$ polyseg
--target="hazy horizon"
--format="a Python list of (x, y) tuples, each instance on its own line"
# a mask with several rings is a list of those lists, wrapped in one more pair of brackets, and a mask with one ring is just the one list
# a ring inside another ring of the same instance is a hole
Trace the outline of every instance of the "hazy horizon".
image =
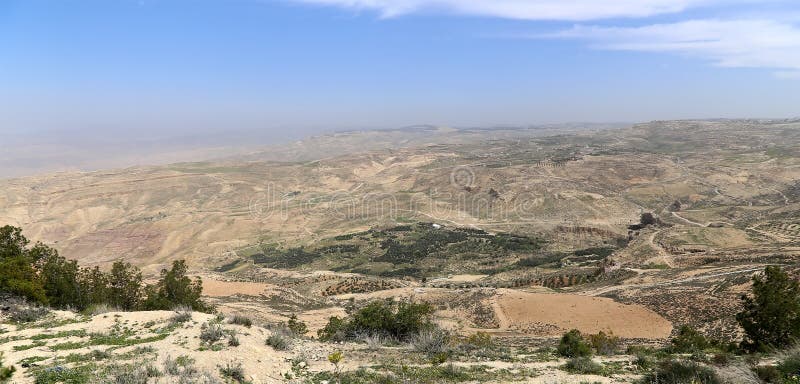
[(0, 154), (1, 177), (71, 169), (90, 169), (198, 159), (340, 130), (386, 129), (422, 124), (461, 127), (519, 126), (569, 122), (641, 122), (657, 120), (720, 118), (792, 118), (800, 114), (800, 7), (788, 0), (605, 0), (601, 1), (511, 0), (234, 0), (10, 1), (0, 2), (0, 85), (0, 143), (8, 149)]

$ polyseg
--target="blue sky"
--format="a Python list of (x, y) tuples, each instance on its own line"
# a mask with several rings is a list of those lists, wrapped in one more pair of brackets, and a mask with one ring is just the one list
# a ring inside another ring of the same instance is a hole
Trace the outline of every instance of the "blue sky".
[(627, 121), (719, 117), (795, 117), (800, 115), (800, 4), (793, 0), (286, 0), (2, 0), (0, 12), (0, 132), (64, 131), (128, 133), (258, 130), (279, 138), (337, 129), (395, 127), (414, 124), (477, 126), (577, 121)]

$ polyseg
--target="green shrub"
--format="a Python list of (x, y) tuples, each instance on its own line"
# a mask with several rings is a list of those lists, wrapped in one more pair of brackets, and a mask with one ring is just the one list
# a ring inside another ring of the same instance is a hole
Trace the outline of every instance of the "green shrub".
[(173, 262), (171, 269), (162, 269), (160, 280), (155, 284), (146, 288), (147, 297), (143, 305), (144, 308), (150, 310), (167, 310), (180, 305), (191, 307), (195, 311), (210, 312), (214, 309), (201, 300), (202, 290), (202, 280), (198, 277), (193, 281), (187, 275), (188, 268), (184, 260), (177, 260)]
[(558, 354), (565, 357), (575, 357), (590, 356), (592, 352), (591, 347), (587, 344), (579, 331), (575, 329), (573, 329), (563, 335), (557, 348)]
[(616, 353), (619, 347), (620, 339), (611, 332), (607, 334), (601, 330), (598, 334), (592, 335), (589, 336), (589, 340), (592, 346), (598, 354), (603, 355), (612, 355)]
[(697, 384), (717, 384), (722, 382), (711, 368), (689, 361), (670, 360), (661, 361), (655, 371), (645, 376), (642, 381), (643, 384), (686, 384), (690, 383)]
[(305, 335), (308, 331), (307, 325), (303, 322), (299, 320), (296, 314), (292, 314), (287, 322), (287, 328), (293, 332), (296, 336), (300, 336)]
[(335, 316), (330, 317), (328, 322), (322, 329), (318, 330), (317, 334), (319, 339), (323, 341), (344, 341), (347, 337), (346, 333), (348, 324), (346, 320), (345, 320)]
[(435, 366), (438, 366), (443, 364), (449, 359), (450, 355), (449, 353), (445, 352), (439, 352), (432, 355), (431, 355), (430, 359), (430, 363)]
[(333, 316), (327, 325), (317, 333), (321, 340), (336, 340), (347, 339), (351, 340), (362, 334), (381, 335), (403, 341), (408, 341), (423, 331), (433, 329), (432, 316), (434, 309), (429, 303), (422, 303), (396, 302), (389, 300), (384, 301), (375, 301), (358, 310), (344, 320)]
[(70, 261), (59, 255), (54, 249), (38, 244), (37, 247), (42, 247), (38, 251), (42, 256), (39, 263), (39, 273), (50, 306), (63, 309), (72, 308), (83, 310), (89, 304), (86, 295), (83, 294), (80, 282), (80, 269), (76, 261), (72, 260)]
[(242, 383), (246, 382), (244, 371), (240, 362), (234, 365), (229, 363), (225, 366), (219, 368), (220, 374), (225, 378), (227, 378), (238, 383)]
[(702, 351), (709, 347), (710, 344), (706, 338), (694, 328), (688, 325), (682, 325), (679, 329), (677, 337), (672, 338), (671, 342), (670, 351), (677, 353), (693, 353)]
[(773, 384), (782, 384), (784, 381), (784, 375), (776, 366), (772, 365), (765, 366), (758, 366), (755, 368), (755, 372), (760, 379), (766, 383)]
[(743, 311), (737, 314), (736, 318), (745, 333), (745, 337), (741, 344), (743, 348), (750, 351), (765, 351), (777, 348), (786, 347), (800, 339), (800, 284), (779, 267), (775, 266), (767, 266), (763, 276), (753, 276), (752, 296), (742, 296)]
[(655, 359), (645, 354), (641, 353), (636, 353), (633, 363), (636, 367), (641, 370), (648, 370), (652, 368), (655, 364)]
[(23, 236), (20, 228), (6, 225), (0, 228), (0, 271), (4, 271), (0, 276), (0, 293), (6, 293), (39, 303), (46, 304), (48, 300), (41, 278), (38, 272), (34, 266), (37, 261), (36, 256), (27, 247), (29, 243), (28, 239)]
[(69, 383), (72, 384), (88, 383), (89, 379), (92, 375), (91, 369), (84, 367), (69, 368), (61, 366), (55, 366), (36, 370), (33, 374), (35, 384)]
[(16, 370), (17, 369), (13, 366), (4, 366), (3, 363), (3, 354), (4, 353), (0, 352), (0, 383), (4, 383), (8, 381), (13, 375), (13, 374)]
[(129, 311), (139, 309), (143, 299), (143, 282), (141, 270), (129, 263), (121, 261), (117, 261), (112, 264), (111, 272), (108, 275), (108, 293), (107, 302), (110, 306)]
[(786, 356), (782, 357), (781, 361), (778, 363), (777, 368), (783, 375), (787, 377), (792, 376), (800, 376), (800, 350), (794, 350), (789, 352)]
[(603, 366), (600, 364), (592, 360), (590, 357), (583, 356), (581, 357), (574, 357), (568, 360), (564, 367), (565, 370), (571, 373), (589, 375), (599, 375), (603, 373)]

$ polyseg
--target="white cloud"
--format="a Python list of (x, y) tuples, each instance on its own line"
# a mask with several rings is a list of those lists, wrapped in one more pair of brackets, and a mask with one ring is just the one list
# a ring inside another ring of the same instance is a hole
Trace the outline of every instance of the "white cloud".
[(438, 10), (463, 14), (527, 20), (569, 20), (573, 21), (627, 17), (645, 17), (659, 14), (680, 12), (690, 8), (716, 3), (742, 2), (747, 0), (583, 0), (293, 0), (297, 2), (344, 7), (354, 9), (376, 10), (386, 18), (426, 10)]
[(575, 38), (593, 41), (596, 47), (603, 49), (618, 50), (674, 53), (707, 59), (720, 66), (727, 67), (772, 68), (780, 71), (775, 74), (783, 78), (800, 77), (800, 28), (791, 23), (768, 20), (693, 20), (667, 24), (660, 24), (637, 27), (615, 27), (579, 26), (554, 34), (539, 37)]

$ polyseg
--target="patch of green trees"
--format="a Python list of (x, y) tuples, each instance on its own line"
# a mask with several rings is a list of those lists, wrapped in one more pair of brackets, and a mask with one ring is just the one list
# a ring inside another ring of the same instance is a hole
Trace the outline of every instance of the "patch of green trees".
[(400, 341), (407, 341), (421, 332), (435, 328), (432, 319), (434, 309), (429, 303), (398, 302), (390, 300), (381, 301), (374, 301), (355, 311), (346, 318), (332, 317), (324, 328), (318, 331), (318, 337), (324, 341), (336, 341), (351, 340), (361, 335), (376, 335)]
[(746, 295), (742, 297), (743, 311), (737, 314), (737, 319), (745, 333), (745, 337), (741, 344), (742, 348), (748, 351), (767, 351), (792, 346), (800, 340), (800, 283), (781, 268), (777, 266), (770, 266), (765, 269), (764, 274), (753, 277), (752, 295)]
[(39, 242), (32, 246), (19, 227), (5, 226), (0, 229), (0, 292), (23, 298), (29, 301), (56, 308), (65, 309), (83, 310), (94, 304), (105, 304), (123, 310), (168, 310), (180, 305), (200, 311), (211, 311), (210, 307), (201, 300), (202, 283), (199, 277), (193, 280), (187, 276), (187, 266), (184, 260), (174, 261), (171, 268), (162, 270), (159, 280), (153, 284), (145, 284), (140, 270), (129, 263), (116, 260), (108, 273), (98, 268), (80, 267), (75, 260), (67, 260), (54, 249)]

